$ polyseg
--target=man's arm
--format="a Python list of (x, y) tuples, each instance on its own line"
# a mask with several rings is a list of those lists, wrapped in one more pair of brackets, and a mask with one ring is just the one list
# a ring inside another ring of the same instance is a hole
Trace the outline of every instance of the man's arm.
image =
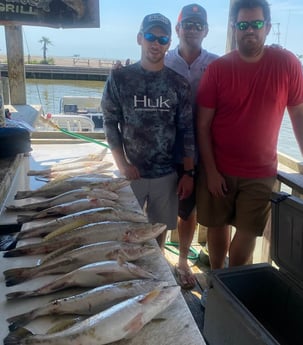
[(199, 107), (197, 117), (197, 137), (199, 153), (201, 157), (206, 174), (207, 178), (208, 186), (209, 191), (215, 196), (222, 196), (227, 192), (227, 187), (224, 179), (217, 169), (213, 150), (211, 134), (211, 126), (215, 113), (215, 109), (207, 108), (203, 107)]
[(291, 120), (294, 133), (300, 149), (302, 155), (303, 157), (303, 103), (297, 106), (288, 107), (288, 112)]
[(125, 154), (124, 149), (123, 139), (120, 127), (121, 121), (122, 113), (119, 96), (115, 82), (113, 74), (110, 74), (108, 79), (104, 88), (101, 104), (103, 111), (104, 125), (104, 129), (106, 137), (112, 154), (120, 173), (128, 179), (136, 179), (140, 177), (139, 173), (136, 167), (135, 167), (128, 162)]
[(128, 162), (125, 156), (124, 152), (122, 148), (116, 148), (111, 151), (117, 166), (121, 174), (122, 175), (126, 177), (127, 179), (131, 180), (140, 178), (140, 175), (138, 169), (133, 165)]

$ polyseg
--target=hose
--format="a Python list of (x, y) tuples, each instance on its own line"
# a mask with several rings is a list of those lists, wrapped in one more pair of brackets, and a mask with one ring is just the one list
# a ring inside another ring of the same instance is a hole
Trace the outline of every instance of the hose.
[[(171, 252), (177, 255), (179, 255), (179, 250), (173, 249), (179, 246), (179, 243), (177, 242), (165, 242), (165, 249), (166, 249)], [(190, 254), (191, 252), (192, 254), (187, 256), (188, 259), (193, 260), (198, 260), (199, 257), (199, 253), (195, 248), (191, 247), (189, 249)], [(171, 248), (172, 247), (174, 248)]]
[(60, 127), (56, 124), (49, 118), (45, 117), (41, 115), (41, 118), (43, 122), (45, 122), (55, 129), (56, 129), (68, 135), (76, 138), (81, 139), (85, 141), (93, 143), (109, 148), (109, 145), (106, 144), (100, 141), (89, 137), (82, 134), (71, 132), (67, 130)]

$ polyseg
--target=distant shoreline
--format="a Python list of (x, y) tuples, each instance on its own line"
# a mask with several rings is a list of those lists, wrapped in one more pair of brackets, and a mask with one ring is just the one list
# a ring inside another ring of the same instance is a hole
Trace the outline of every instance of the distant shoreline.
[[(97, 58), (85, 58), (80, 56), (66, 57), (54, 57), (50, 56), (47, 58), (53, 59), (54, 63), (54, 65), (61, 66), (69, 66), (74, 67), (72, 66), (83, 67), (91, 67), (95, 68), (102, 67), (106, 67), (108, 68), (113, 66), (117, 60)], [(27, 64), (31, 62), (39, 63), (39, 62), (43, 60), (43, 56), (24, 56), (24, 63)], [(0, 63), (7, 63), (7, 56), (5, 55), (0, 55)], [(125, 60), (121, 60), (123, 65), (124, 63), (125, 65)]]

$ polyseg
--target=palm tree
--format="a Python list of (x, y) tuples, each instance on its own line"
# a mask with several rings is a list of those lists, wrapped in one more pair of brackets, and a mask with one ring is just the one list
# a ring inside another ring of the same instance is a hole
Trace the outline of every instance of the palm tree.
[(43, 63), (47, 63), (47, 58), (46, 54), (48, 47), (48, 45), (52, 45), (52, 43), (49, 39), (49, 38), (43, 36), (39, 41), (39, 43), (43, 44), (41, 49), (43, 50)]

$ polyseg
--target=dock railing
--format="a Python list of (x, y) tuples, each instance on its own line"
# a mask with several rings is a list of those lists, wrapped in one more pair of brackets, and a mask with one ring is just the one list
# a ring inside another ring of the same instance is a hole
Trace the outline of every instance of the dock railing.
[[(303, 198), (303, 163), (289, 156), (279, 152), (278, 157), (279, 164), (278, 168), (277, 181), (275, 187), (275, 192), (282, 191), (297, 197)], [(271, 219), (270, 219), (264, 231), (263, 237), (258, 237), (255, 252), (251, 262), (253, 263), (264, 262), (272, 263), (270, 255), (271, 224)], [(205, 244), (207, 240), (206, 235), (206, 227), (197, 224), (196, 232), (193, 241), (201, 244)], [(173, 231), (171, 235), (171, 241), (179, 242), (177, 231)]]
[[(279, 164), (278, 168), (277, 181), (275, 187), (276, 192), (282, 191), (299, 198), (303, 198), (303, 163), (289, 156), (279, 152), (278, 157)], [(271, 232), (271, 221), (270, 219), (264, 231), (262, 239), (262, 245), (260, 249), (260, 256), (258, 261), (272, 263), (272, 260), (270, 254)]]

